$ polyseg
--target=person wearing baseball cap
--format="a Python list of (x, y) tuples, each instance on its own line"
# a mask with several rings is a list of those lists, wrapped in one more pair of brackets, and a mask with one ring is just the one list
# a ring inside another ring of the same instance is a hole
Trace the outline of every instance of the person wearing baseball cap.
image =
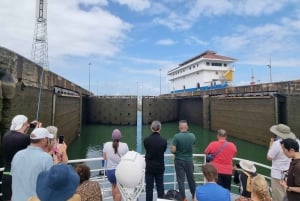
[(45, 151), (48, 145), (48, 139), (54, 136), (45, 128), (35, 128), (30, 135), (30, 144), (27, 148), (17, 152), (13, 158), (11, 166), (12, 180), (12, 200), (26, 200), (30, 197), (36, 195), (36, 188), (37, 178), (40, 172), (49, 170), (53, 165), (53, 160), (51, 156)]
[(113, 200), (116, 201), (121, 201), (121, 194), (117, 186), (117, 183), (115, 173), (117, 165), (121, 162), (121, 157), (127, 153), (129, 149), (127, 143), (120, 142), (121, 138), (122, 135), (120, 130), (118, 129), (114, 129), (112, 133), (112, 142), (107, 142), (104, 144), (103, 153), (103, 157), (105, 161), (106, 159), (107, 165), (107, 177), (110, 182), (112, 185), (112, 190)]
[(282, 201), (284, 197), (286, 192), (285, 188), (281, 185), (280, 186), (280, 181), (282, 177), (284, 171), (288, 170), (289, 168), (290, 163), (291, 159), (288, 158), (284, 153), (281, 147), (281, 141), (284, 139), (292, 138), (290, 139), (296, 139), (295, 135), (291, 130), (289, 126), (284, 124), (278, 124), (270, 127), (270, 131), (273, 135), (273, 136), (270, 141), (269, 148), (267, 155), (267, 159), (271, 161), (272, 161), (271, 172), (271, 179), (272, 197), (273, 201)]

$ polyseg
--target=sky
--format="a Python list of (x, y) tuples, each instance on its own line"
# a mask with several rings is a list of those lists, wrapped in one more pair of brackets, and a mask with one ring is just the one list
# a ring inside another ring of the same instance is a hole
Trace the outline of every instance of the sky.
[[(300, 4), (298, 0), (162, 0), (49, 0), (47, 9), (48, 49), (49, 70), (77, 84), (86, 89), (90, 89), (95, 95), (135, 95), (154, 96), (169, 93), (172, 88), (168, 80), (167, 72), (184, 61), (205, 51), (210, 50), (216, 51), (220, 55), (231, 57), (237, 59), (233, 64), (235, 68), (233, 86), (247, 85), (252, 81), (251, 75), (256, 83), (263, 83), (285, 81), (300, 79)], [(35, 23), (35, 14), (36, 0), (30, 0), (14, 1), (10, 0), (0, 0), (0, 46), (7, 48), (31, 60), (31, 52)], [(271, 61), (271, 78), (269, 66)]]

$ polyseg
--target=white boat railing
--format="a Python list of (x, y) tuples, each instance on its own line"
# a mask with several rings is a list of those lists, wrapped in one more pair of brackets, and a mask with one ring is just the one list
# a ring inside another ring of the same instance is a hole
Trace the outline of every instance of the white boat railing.
[[(106, 176), (105, 167), (102, 166), (103, 157), (96, 157), (98, 158), (77, 159), (68, 161), (68, 164), (75, 165), (81, 163), (86, 163), (91, 169), (91, 180), (98, 181), (100, 185), (104, 200), (112, 200), (111, 190), (111, 186)], [(164, 182), (165, 190), (172, 189), (177, 189), (177, 183), (174, 165), (174, 154), (165, 154), (165, 167)], [(204, 178), (201, 170), (201, 166), (206, 163), (206, 158), (205, 154), (193, 154), (194, 165), (195, 169), (194, 168), (195, 181), (198, 186), (204, 183)], [(270, 175), (270, 171), (271, 167), (263, 164), (252, 161), (258, 169), (258, 173), (264, 175), (269, 182), (271, 178), (266, 175)], [(232, 192), (238, 194), (239, 185), (232, 184)], [(245, 159), (239, 158), (234, 158), (234, 165), (240, 161)], [(3, 172), (4, 168), (0, 168), (0, 172)], [(0, 196), (2, 196), (2, 193), (0, 193)], [(1, 180), (0, 184), (2, 184)]]

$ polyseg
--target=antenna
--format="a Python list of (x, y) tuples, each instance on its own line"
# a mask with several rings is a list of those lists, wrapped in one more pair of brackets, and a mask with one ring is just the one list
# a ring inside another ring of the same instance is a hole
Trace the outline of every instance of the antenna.
[(48, 70), (48, 51), (47, 30), (47, 0), (37, 0), (36, 3), (36, 12), (35, 21), (36, 19), (34, 34), (32, 47), (31, 56), (34, 62), (41, 66), (42, 68), (42, 72), (40, 78), (40, 83), (38, 101), (36, 116), (36, 120), (40, 119), (39, 118), (40, 103), (42, 90), (44, 73), (44, 69)]
[(34, 62), (35, 62), (39, 65), (48, 70), (48, 51), (47, 30), (47, 0), (36, 0), (36, 12), (35, 21), (36, 19), (34, 34), (32, 47), (31, 56)]
[(255, 85), (255, 84), (254, 77), (255, 79), (253, 69), (253, 67), (252, 69), (251, 80), (250, 85)]

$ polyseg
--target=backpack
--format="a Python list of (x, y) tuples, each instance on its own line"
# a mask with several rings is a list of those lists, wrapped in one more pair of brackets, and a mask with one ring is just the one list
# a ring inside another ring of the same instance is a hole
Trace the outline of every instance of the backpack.
[(168, 190), (166, 194), (164, 195), (164, 199), (179, 201), (182, 201), (183, 200), (181, 194), (180, 195), (179, 191), (175, 190)]

